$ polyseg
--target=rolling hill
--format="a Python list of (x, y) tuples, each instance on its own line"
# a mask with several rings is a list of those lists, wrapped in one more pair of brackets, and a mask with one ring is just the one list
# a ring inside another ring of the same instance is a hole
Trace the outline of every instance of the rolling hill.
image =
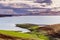
[(24, 33), (13, 31), (0, 30), (0, 40), (2, 39), (6, 40), (4, 39), (10, 40), (8, 39), (15, 40), (19, 40), (17, 39), (22, 40), (49, 40), (48, 37), (47, 37), (43, 35), (41, 35), (39, 39), (36, 35), (36, 34)]

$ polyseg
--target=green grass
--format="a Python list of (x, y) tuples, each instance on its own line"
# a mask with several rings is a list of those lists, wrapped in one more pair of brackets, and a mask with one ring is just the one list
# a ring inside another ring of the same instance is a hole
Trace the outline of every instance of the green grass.
[(48, 40), (48, 38), (47, 37), (43, 35), (39, 35), (39, 39), (35, 33), (29, 34), (30, 33), (25, 33), (12, 31), (0, 30), (0, 34), (8, 35), (14, 37), (26, 38), (30, 38), (38, 40)]
[(25, 33), (12, 31), (0, 30), (0, 34), (1, 34), (7, 35), (15, 37), (27, 38), (37, 38), (38, 39), (36, 35)]

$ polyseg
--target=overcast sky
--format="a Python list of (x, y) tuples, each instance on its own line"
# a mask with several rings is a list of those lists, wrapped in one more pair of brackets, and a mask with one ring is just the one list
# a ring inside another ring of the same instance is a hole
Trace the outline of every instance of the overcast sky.
[[(40, 7), (40, 3), (37, 2), (37, 0), (15, 0), (10, 1), (6, 0), (7, 1), (0, 1), (0, 3), (8, 3), (6, 5), (10, 3), (22, 3), (32, 6), (32, 5), (38, 7)], [(52, 4), (48, 7), (60, 7), (60, 0), (52, 0)], [(37, 3), (34, 2), (36, 1)], [(16, 6), (15, 5), (15, 7), (16, 7)], [(17, 5), (17, 7), (18, 7), (18, 6)], [(20, 5), (20, 7), (21, 7), (21, 6)]]

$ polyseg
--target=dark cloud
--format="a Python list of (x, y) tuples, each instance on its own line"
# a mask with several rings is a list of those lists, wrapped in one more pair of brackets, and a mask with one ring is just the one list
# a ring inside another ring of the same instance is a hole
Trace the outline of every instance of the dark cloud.
[[(43, 8), (39, 9), (38, 7), (36, 9), (35, 6), (32, 6), (28, 4), (25, 4), (25, 3), (17, 3), (16, 6), (22, 6), (23, 8), (14, 8), (14, 7), (12, 7), (14, 4), (9, 4), (7, 6), (4, 6), (5, 4), (0, 4), (0, 9), (3, 9), (3, 10), (1, 10), (0, 15), (2, 13), (6, 14), (4, 12), (6, 11), (8, 13), (8, 10), (12, 10), (11, 13), (16, 13), (16, 14), (32, 14), (32, 13), (40, 13), (40, 11), (39, 10), (43, 11), (43, 10), (45, 10), (46, 12), (49, 12), (51, 10), (48, 8), (47, 9), (43, 9)], [(47, 3), (49, 6), (52, 2), (51, 0), (44, 0), (43, 2), (42, 0), (36, 0), (37, 3)], [(8, 9), (8, 10), (5, 10), (5, 9)], [(32, 11), (29, 11), (29, 10), (32, 10)], [(37, 9), (38, 9), (38, 10)], [(42, 9), (42, 10), (41, 10)], [(4, 10), (5, 10), (5, 11)]]

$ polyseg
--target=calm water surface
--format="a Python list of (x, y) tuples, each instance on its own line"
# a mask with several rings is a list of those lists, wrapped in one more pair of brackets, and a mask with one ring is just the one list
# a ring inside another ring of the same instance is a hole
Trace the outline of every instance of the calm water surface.
[(0, 30), (3, 30), (1, 29), (6, 30), (19, 30), (26, 31), (26, 29), (22, 29), (22, 28), (15, 27), (15, 24), (28, 23), (41, 24), (53, 24), (60, 23), (60, 16), (15, 16), (13, 17), (1, 17), (0, 20)]

